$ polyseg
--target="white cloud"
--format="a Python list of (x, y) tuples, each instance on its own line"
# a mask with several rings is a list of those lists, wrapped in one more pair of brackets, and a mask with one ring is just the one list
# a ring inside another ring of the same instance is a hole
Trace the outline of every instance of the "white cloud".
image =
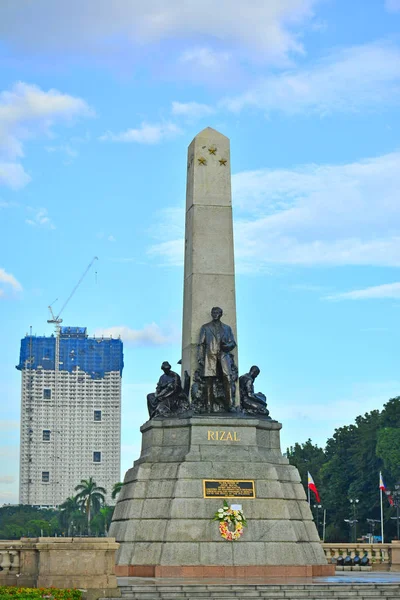
[[(236, 45), (252, 51), (256, 57), (275, 62), (286, 61), (290, 54), (304, 52), (297, 32), (312, 17), (315, 0), (254, 0), (245, 4), (238, 0), (204, 0), (200, 2), (176, 2), (121, 0), (114, 2), (107, 0), (97, 0), (94, 12), (92, 0), (71, 0), (67, 3), (45, 0), (35, 3), (22, 0), (18, 3), (0, 4), (0, 35), (4, 43), (22, 54), (39, 53), (46, 51), (61, 51), (76, 55), (78, 51), (109, 60), (114, 54), (128, 56), (133, 53), (130, 46), (170, 39), (183, 45), (190, 37), (215, 40), (230, 46)], [(121, 53), (121, 48), (126, 48), (125, 52)]]
[(52, 124), (60, 119), (66, 121), (82, 116), (89, 116), (93, 114), (86, 102), (82, 99), (65, 94), (53, 89), (46, 92), (35, 85), (18, 82), (11, 89), (0, 92), (0, 150), (12, 158), (23, 156), (23, 140), (31, 136), (37, 131), (48, 132)]
[(79, 117), (91, 116), (93, 112), (84, 100), (52, 89), (46, 92), (35, 85), (20, 82), (13, 85), (11, 89), (0, 92), (0, 160), (0, 182), (13, 188), (17, 189), (27, 184), (31, 180), (21, 165), (16, 161), (24, 156), (24, 144), (26, 140), (39, 135), (50, 135), (52, 126), (60, 122), (70, 122)]
[(158, 124), (150, 124), (143, 122), (139, 128), (135, 129), (129, 129), (123, 132), (115, 133), (108, 131), (99, 138), (102, 141), (106, 141), (130, 143), (138, 143), (151, 145), (159, 143), (164, 139), (168, 139), (182, 133), (179, 127), (172, 123)]
[(190, 119), (199, 119), (212, 114), (216, 111), (214, 108), (207, 105), (195, 102), (182, 103), (175, 101), (172, 104), (172, 114)]
[(190, 68), (197, 69), (204, 69), (216, 71), (222, 70), (231, 57), (230, 53), (217, 51), (206, 47), (199, 47), (190, 49), (184, 51), (180, 57), (180, 62), (189, 64)]
[(184, 222), (185, 214), (183, 208), (179, 207), (169, 207), (157, 212), (156, 222), (154, 222), (149, 230), (149, 234), (157, 241), (147, 249), (147, 254), (152, 257), (159, 258), (161, 264), (172, 266), (182, 266), (184, 257)]
[(184, 242), (183, 238), (176, 239), (157, 243), (149, 247), (147, 252), (149, 256), (160, 258), (162, 265), (177, 266), (182, 266), (184, 261)]
[(52, 221), (48, 215), (48, 212), (46, 208), (39, 208), (27, 207), (28, 212), (31, 214), (31, 218), (26, 219), (25, 222), (30, 225), (36, 227), (36, 226), (40, 227), (44, 227), (50, 229), (54, 229), (56, 228)]
[(385, 0), (385, 7), (388, 12), (400, 12), (400, 0)]
[(4, 185), (11, 188), (16, 190), (21, 188), (28, 184), (31, 180), (31, 178), (24, 169), (21, 164), (9, 162), (0, 162), (0, 185)]
[(109, 235), (107, 239), (110, 242), (115, 242), (116, 240), (116, 239), (113, 235)]
[(124, 343), (140, 346), (155, 346), (168, 344), (176, 342), (178, 339), (177, 332), (164, 332), (154, 321), (153, 323), (146, 325), (141, 329), (136, 330), (124, 325), (97, 329), (95, 333), (96, 336), (112, 337), (117, 338), (120, 336)]
[(299, 68), (261, 79), (259, 83), (241, 95), (223, 100), (221, 104), (236, 112), (248, 107), (260, 109), (267, 112), (279, 111), (291, 115), (305, 112), (325, 115), (334, 112), (354, 112), (362, 109), (371, 109), (383, 105), (398, 104), (400, 100), (400, 50), (397, 46), (381, 42), (352, 47), (333, 52), (326, 58), (308, 67)]
[[(290, 169), (263, 169), (238, 173), (232, 179), (235, 221), (235, 248), (238, 272), (263, 271), (274, 265), (328, 266), (353, 265), (400, 266), (400, 206), (398, 200), (398, 191), (400, 187), (400, 151), (389, 154), (343, 165), (305, 165)], [(158, 239), (147, 251), (152, 255), (160, 259), (163, 264), (181, 265), (183, 257), (183, 224), (165, 211), (158, 218), (164, 226), (157, 222), (153, 225)], [(176, 226), (168, 228), (171, 223)]]
[(349, 300), (372, 299), (396, 299), (400, 298), (400, 282), (394, 282), (396, 283), (385, 284), (351, 291), (333, 294), (325, 297), (325, 299), (332, 300)]
[(65, 154), (68, 158), (72, 159), (77, 157), (79, 153), (73, 148), (68, 144), (59, 144), (61, 145), (52, 146), (48, 146), (45, 148), (47, 152), (52, 153), (60, 153)]
[(1, 289), (0, 287), (1, 292), (0, 294), (1, 296), (5, 295), (4, 285), (9, 289), (9, 285), (13, 292), (18, 292), (22, 291), (22, 286), (16, 278), (12, 274), (7, 272), (4, 268), (0, 268), (0, 283)]
[(236, 228), (236, 239), (239, 258), (266, 264), (329, 265), (352, 265), (400, 266), (400, 210), (397, 191), (400, 184), (400, 153), (393, 153), (379, 157), (343, 165), (306, 165), (294, 169), (262, 170), (237, 174), (233, 178), (233, 194), (239, 210), (239, 217)]
[(11, 484), (15, 482), (16, 480), (17, 479), (13, 476), (0, 476), (0, 483), (7, 484)]

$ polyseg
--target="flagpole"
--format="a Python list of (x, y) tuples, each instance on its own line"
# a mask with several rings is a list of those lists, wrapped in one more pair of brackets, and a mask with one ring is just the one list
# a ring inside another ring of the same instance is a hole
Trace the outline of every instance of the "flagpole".
[(323, 527), (323, 542), (325, 542), (325, 538), (326, 524), (326, 509), (324, 509)]
[(308, 501), (310, 507), (311, 505), (310, 493), (310, 489), (308, 486)]
[(383, 501), (382, 490), (380, 487), (380, 496), (381, 514), (381, 542), (383, 545), (384, 541), (384, 537), (383, 518)]

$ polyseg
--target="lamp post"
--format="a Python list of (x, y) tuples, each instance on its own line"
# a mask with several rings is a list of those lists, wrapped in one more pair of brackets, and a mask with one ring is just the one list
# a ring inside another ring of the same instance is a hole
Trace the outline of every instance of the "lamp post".
[[(356, 523), (359, 522), (355, 519), (344, 519), (344, 522), (348, 523), (350, 526), (350, 538), (354, 537), (354, 543), (356, 543)], [(354, 534), (353, 532), (354, 530)]]
[(349, 501), (353, 508), (353, 517), (352, 521), (354, 524), (354, 543), (357, 543), (357, 506), (359, 502), (359, 498), (350, 498)]
[(375, 525), (378, 523), (380, 523), (380, 519), (366, 519), (370, 527), (370, 534), (369, 532), (370, 539), (370, 543), (373, 543), (374, 541), (374, 533)]
[(313, 505), (316, 510), (317, 520), (317, 531), (320, 539), (319, 523), (319, 510), (322, 509), (322, 505), (320, 504), (315, 504)]
[(400, 484), (396, 484), (395, 489), (392, 495), (393, 499), (393, 503), (396, 508), (396, 517), (391, 517), (391, 519), (396, 519), (397, 531), (397, 540), (400, 540), (400, 525), (399, 521), (400, 517), (399, 513), (400, 507)]

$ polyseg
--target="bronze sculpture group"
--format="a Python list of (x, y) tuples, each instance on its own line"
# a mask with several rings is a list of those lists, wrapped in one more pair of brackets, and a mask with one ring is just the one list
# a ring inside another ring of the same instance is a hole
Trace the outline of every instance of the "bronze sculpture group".
[(171, 366), (168, 361), (164, 361), (161, 366), (163, 373), (159, 380), (156, 388), (156, 392), (147, 395), (147, 400), (149, 415), (150, 419), (156, 416), (168, 416), (189, 409), (189, 402), (186, 395), (182, 390), (181, 379), (179, 375), (171, 370)]
[[(163, 374), (159, 379), (155, 393), (148, 394), (147, 398), (149, 418), (181, 416), (189, 413), (193, 414), (230, 413), (269, 417), (266, 401), (266, 396), (260, 392), (254, 393), (254, 382), (261, 370), (256, 366), (252, 366), (249, 372), (239, 377), (232, 351), (236, 348), (236, 343), (231, 327), (220, 321), (223, 313), (222, 308), (214, 307), (211, 311), (212, 320), (201, 327), (199, 337), (197, 358), (198, 366), (189, 385), (191, 402), (182, 387), (180, 376), (171, 370), (171, 365), (166, 361), (162, 363), (161, 367)], [(235, 406), (236, 385), (239, 379), (240, 407)], [(185, 371), (186, 380), (189, 377)]]

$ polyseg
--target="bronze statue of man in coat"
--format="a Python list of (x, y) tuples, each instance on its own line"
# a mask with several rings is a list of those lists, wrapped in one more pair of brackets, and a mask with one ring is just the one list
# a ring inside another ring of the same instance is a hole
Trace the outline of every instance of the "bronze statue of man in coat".
[(207, 403), (210, 411), (212, 411), (215, 399), (214, 390), (214, 385), (218, 380), (223, 384), (224, 394), (224, 407), (226, 411), (230, 411), (233, 407), (234, 401), (234, 387), (232, 367), (232, 357), (230, 354), (236, 346), (236, 342), (231, 327), (221, 322), (221, 318), (223, 313), (222, 309), (218, 307), (213, 307), (211, 311), (212, 320), (201, 327), (198, 346), (198, 361), (201, 372), (205, 380), (206, 384)]

